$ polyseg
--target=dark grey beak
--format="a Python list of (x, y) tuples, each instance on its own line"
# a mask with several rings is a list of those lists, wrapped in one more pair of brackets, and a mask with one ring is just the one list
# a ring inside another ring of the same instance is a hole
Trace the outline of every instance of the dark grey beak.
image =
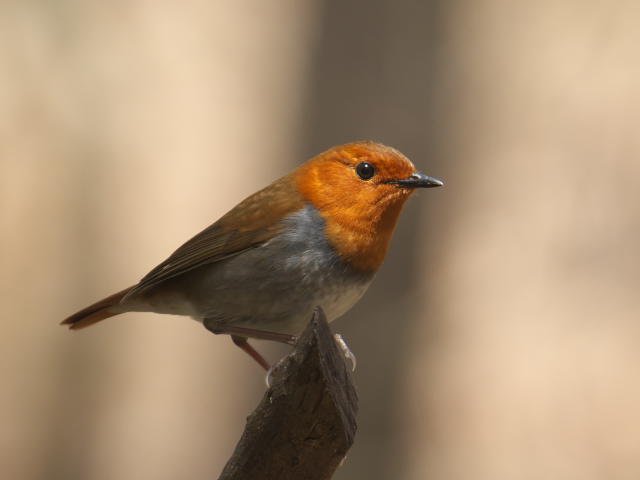
[(430, 188), (442, 186), (444, 185), (444, 182), (438, 179), (419, 173), (413, 173), (408, 179), (404, 179), (391, 180), (385, 183), (393, 184), (403, 188)]

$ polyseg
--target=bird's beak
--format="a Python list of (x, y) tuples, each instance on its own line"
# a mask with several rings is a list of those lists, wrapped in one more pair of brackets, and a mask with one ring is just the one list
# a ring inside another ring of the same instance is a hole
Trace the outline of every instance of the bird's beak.
[(403, 179), (399, 179), (391, 180), (385, 183), (397, 185), (398, 187), (405, 188), (430, 188), (442, 186), (444, 185), (444, 182), (438, 179), (419, 173), (413, 173), (409, 178)]

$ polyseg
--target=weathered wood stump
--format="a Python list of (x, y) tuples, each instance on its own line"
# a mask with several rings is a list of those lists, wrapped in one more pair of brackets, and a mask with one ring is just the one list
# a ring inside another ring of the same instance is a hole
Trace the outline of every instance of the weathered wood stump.
[(262, 401), (248, 418), (245, 430), (232, 456), (218, 480), (329, 480), (353, 443), (356, 430), (357, 397), (347, 360), (336, 344), (323, 312), (319, 307), (291, 353), (280, 362), (272, 375), (272, 385), (267, 391)]

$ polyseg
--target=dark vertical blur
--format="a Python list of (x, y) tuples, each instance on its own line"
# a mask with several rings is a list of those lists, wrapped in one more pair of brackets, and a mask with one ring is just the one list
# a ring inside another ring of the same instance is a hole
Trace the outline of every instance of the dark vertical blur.
[[(441, 32), (448, 1), (402, 2), (383, 0), (345, 2), (329, 0), (321, 2), (320, 31), (313, 57), (304, 120), (307, 157), (334, 144), (360, 139), (378, 141), (395, 147), (411, 158), (418, 168), (434, 176), (440, 175), (447, 158), (447, 86), (442, 84), (441, 64), (446, 61), (446, 41)], [(336, 478), (358, 478), (377, 479), (402, 478), (406, 459), (398, 440), (402, 435), (403, 423), (399, 421), (403, 407), (403, 390), (401, 386), (407, 366), (407, 339), (411, 337), (416, 322), (422, 320), (413, 301), (419, 265), (417, 253), (428, 248), (429, 237), (420, 237), (421, 228), (430, 218), (427, 205), (437, 203), (439, 191), (423, 191), (413, 199), (403, 215), (387, 259), (376, 280), (361, 302), (336, 323), (334, 328), (343, 333), (358, 358), (359, 367), (355, 375), (361, 399), (358, 440)]]

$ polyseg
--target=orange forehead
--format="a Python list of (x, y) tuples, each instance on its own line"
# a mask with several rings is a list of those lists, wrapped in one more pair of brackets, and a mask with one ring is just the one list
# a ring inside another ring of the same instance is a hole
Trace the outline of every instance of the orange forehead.
[(347, 166), (355, 168), (359, 163), (366, 162), (372, 164), (376, 170), (376, 176), (372, 179), (373, 183), (381, 183), (387, 180), (407, 178), (417, 170), (408, 158), (394, 148), (373, 142), (355, 142), (335, 147), (325, 152), (314, 159), (315, 162), (322, 163), (337, 162)]

